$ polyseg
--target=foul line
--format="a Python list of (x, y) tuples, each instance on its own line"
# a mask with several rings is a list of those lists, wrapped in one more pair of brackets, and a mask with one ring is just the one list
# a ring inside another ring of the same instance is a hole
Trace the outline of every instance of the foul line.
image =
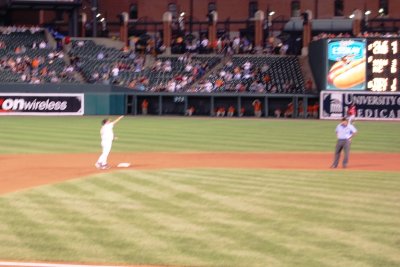
[(126, 266), (119, 266), (101, 265), (92, 265), (72, 264), (67, 264), (47, 263), (42, 263), (24, 262), (0, 262), (0, 266), (13, 267), (128, 267)]

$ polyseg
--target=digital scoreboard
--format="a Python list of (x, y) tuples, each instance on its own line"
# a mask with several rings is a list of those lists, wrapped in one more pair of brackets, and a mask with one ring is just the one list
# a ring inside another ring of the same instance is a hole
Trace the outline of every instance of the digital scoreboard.
[(400, 92), (400, 38), (396, 37), (374, 37), (372, 38), (339, 38), (327, 40), (327, 53), (326, 90), (352, 90), (378, 92)]
[(400, 38), (367, 38), (367, 65), (366, 69), (367, 73), (367, 86), (366, 90), (376, 92), (395, 92), (399, 91), (399, 80), (400, 72), (399, 68), (400, 62), (399, 60)]

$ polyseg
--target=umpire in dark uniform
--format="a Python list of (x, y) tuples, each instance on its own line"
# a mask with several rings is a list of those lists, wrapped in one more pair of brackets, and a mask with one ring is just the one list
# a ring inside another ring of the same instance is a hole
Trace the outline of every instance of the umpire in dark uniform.
[(348, 162), (350, 149), (352, 137), (357, 133), (357, 129), (351, 124), (350, 125), (347, 118), (343, 118), (341, 122), (336, 128), (337, 142), (335, 150), (334, 161), (332, 165), (331, 164), (331, 168), (337, 168), (340, 159), (340, 155), (342, 150), (344, 151), (344, 156), (342, 165), (344, 169), (345, 167), (346, 169)]

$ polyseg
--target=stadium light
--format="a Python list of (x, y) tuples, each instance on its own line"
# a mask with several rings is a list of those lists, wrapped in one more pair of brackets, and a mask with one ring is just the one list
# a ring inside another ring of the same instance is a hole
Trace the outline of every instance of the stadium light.
[(352, 14), (348, 16), (350, 17), (348, 18), (352, 19), (356, 16), (353, 14)]
[(106, 19), (104, 18), (102, 18), (101, 17), (100, 22), (102, 22)]
[(275, 11), (270, 11), (272, 12), (268, 12), (270, 13), (267, 15), (272, 16), (275, 14)]
[(384, 8), (380, 8), (378, 12), (379, 14), (383, 14), (384, 12)]
[(96, 18), (100, 17), (102, 15), (99, 13), (97, 13)]
[(368, 9), (365, 13), (365, 15), (370, 15), (371, 13), (370, 9), (369, 11)]

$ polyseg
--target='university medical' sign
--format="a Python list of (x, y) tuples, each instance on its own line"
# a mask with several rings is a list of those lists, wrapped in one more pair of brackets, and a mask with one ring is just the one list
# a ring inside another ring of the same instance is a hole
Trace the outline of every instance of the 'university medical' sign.
[(320, 119), (339, 119), (346, 116), (348, 108), (351, 104), (355, 104), (356, 108), (356, 119), (361, 120), (400, 120), (400, 93), (386, 93), (382, 92), (378, 93), (370, 92), (356, 92), (330, 91), (322, 91), (320, 95)]

